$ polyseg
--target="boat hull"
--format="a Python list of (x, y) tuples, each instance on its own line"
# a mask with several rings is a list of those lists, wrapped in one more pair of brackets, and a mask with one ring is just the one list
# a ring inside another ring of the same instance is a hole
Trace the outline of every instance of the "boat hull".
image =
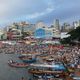
[(8, 63), (9, 66), (17, 68), (25, 68), (29, 66), (28, 64), (20, 63)]

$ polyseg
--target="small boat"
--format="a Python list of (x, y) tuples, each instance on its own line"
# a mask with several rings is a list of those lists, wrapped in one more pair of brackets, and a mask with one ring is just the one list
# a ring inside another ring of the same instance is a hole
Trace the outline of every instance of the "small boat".
[(12, 67), (20, 68), (24, 68), (30, 66), (28, 64), (15, 62), (11, 60), (9, 60), (8, 65)]
[(61, 63), (57, 62), (50, 64), (44, 63), (46, 64), (30, 64), (31, 67), (35, 67), (46, 68), (51, 68), (52, 70), (59, 71), (66, 71), (67, 70), (65, 66)]
[(5, 52), (5, 54), (16, 54), (13, 52)]
[(36, 62), (36, 58), (26, 58), (28, 59), (23, 59), (22, 58), (23, 62), (28, 63), (32, 63)]
[(23, 55), (19, 56), (19, 57), (23, 62), (28, 63), (32, 63), (36, 62), (37, 58), (36, 57), (38, 56), (34, 56), (31, 54), (29, 54), (25, 56)]
[(69, 76), (69, 73), (64, 71), (55, 71), (47, 70), (35, 69), (29, 69), (29, 71), (27, 71), (31, 74), (41, 75), (44, 74), (42, 75), (48, 74), (56, 76), (54, 77), (57, 78), (64, 78), (65, 76)]
[(27, 52), (26, 54), (24, 53), (22, 54), (21, 54), (18, 56), (19, 58), (28, 56)]
[(31, 58), (32, 56), (32, 54), (21, 54), (21, 56), (20, 54), (18, 58), (22, 60), (27, 58)]
[(44, 70), (35, 69), (31, 69), (30, 71), (29, 69), (29, 73), (36, 74), (62, 74), (64, 72), (62, 71), (56, 71)]
[(26, 56), (24, 55), (20, 55), (19, 58), (22, 59)]

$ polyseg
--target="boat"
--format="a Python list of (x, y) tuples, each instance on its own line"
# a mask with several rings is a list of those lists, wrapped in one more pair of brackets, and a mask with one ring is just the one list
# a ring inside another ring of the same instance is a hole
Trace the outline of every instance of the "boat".
[(51, 64), (46, 63), (42, 64), (30, 64), (31, 67), (36, 67), (47, 68), (51, 68), (52, 70), (59, 71), (66, 71), (67, 69), (64, 65), (64, 64), (60, 62), (56, 62)]
[(23, 62), (28, 63), (32, 63), (36, 62), (36, 58), (28, 58), (26, 59), (22, 59)]
[(65, 67), (60, 63), (61, 64), (57, 63), (59, 64), (48, 65), (50, 64), (30, 64), (30, 66), (28, 72), (32, 74), (40, 75), (44, 74), (42, 75), (48, 74), (53, 75), (57, 78), (62, 78), (66, 76), (69, 76), (69, 74)]
[(43, 75), (47, 74), (55, 76), (55, 78), (63, 78), (67, 76), (69, 76), (68, 72), (62, 71), (58, 71), (48, 70), (36, 69), (29, 69), (28, 73), (29, 71), (29, 73), (35, 75), (33, 74), (39, 75)]
[(16, 54), (13, 52), (5, 52), (5, 54)]
[(29, 57), (32, 57), (32, 54), (22, 54), (17, 57), (20, 59), (25, 59)]
[[(67, 68), (62, 64), (64, 63), (62, 63), (58, 62), (60, 63), (47, 64), (30, 64), (29, 70), (28, 71), (29, 73), (34, 75), (34, 74), (42, 76), (41, 75), (51, 75), (48, 77), (53, 76), (54, 78), (52, 79), (59, 78), (56, 80), (59, 80), (61, 77), (61, 80), (62, 80), (66, 77), (66, 80), (72, 80), (74, 79), (70, 78), (67, 79), (67, 77), (69, 77), (71, 73), (69, 72)], [(31, 67), (31, 68), (30, 69), (30, 67)], [(48, 76), (46, 76), (46, 77), (47, 77)]]
[(25, 55), (19, 55), (19, 57), (17, 58), (21, 59), (27, 56)]
[(27, 63), (32, 63), (36, 62), (37, 58), (37, 56), (30, 54), (26, 54), (28, 55), (22, 55), (18, 57), (24, 62)]
[(28, 64), (15, 62), (11, 60), (9, 60), (8, 63), (9, 66), (17, 68), (25, 68), (29, 66)]
[(51, 80), (50, 79), (52, 78), (53, 80), (54, 76), (50, 74), (43, 75), (42, 73), (42, 75), (34, 74), (33, 77), (37, 79), (36, 80), (40, 79), (43, 80), (43, 79), (46, 75), (47, 79)]
[(55, 71), (43, 70), (36, 69), (33, 69), (29, 70), (29, 73), (36, 74), (62, 74), (64, 72), (62, 71)]
[[(33, 70), (30, 70), (29, 73), (33, 74), (33, 76), (36, 80), (40, 79), (41, 80), (45, 80), (43, 79), (48, 80), (64, 80), (64, 79), (67, 80), (73, 80), (73, 78), (69, 76), (67, 72), (59, 71), (51, 71), (45, 70), (47, 71), (42, 70), (38, 70), (37, 69)], [(66, 78), (67, 79), (65, 79), (65, 78)]]

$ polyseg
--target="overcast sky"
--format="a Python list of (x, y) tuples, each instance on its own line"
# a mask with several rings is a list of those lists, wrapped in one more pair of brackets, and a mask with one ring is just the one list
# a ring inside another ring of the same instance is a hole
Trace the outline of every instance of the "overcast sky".
[(9, 24), (13, 22), (26, 21), (28, 21), (32, 23), (36, 23), (37, 21), (41, 21), (41, 20), (47, 24), (49, 24), (54, 23), (52, 22), (56, 19), (60, 19), (61, 22), (71, 22), (77, 20), (79, 20), (80, 18), (80, 0), (0, 0), (0, 24), (1, 26)]

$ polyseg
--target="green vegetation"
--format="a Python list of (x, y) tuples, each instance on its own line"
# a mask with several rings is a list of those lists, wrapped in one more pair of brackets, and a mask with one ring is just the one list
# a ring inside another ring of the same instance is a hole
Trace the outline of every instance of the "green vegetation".
[(71, 35), (70, 36), (61, 40), (61, 43), (64, 44), (70, 44), (76, 42), (80, 42), (80, 26), (76, 27), (78, 28), (71, 30), (73, 31), (71, 31), (67, 33)]

